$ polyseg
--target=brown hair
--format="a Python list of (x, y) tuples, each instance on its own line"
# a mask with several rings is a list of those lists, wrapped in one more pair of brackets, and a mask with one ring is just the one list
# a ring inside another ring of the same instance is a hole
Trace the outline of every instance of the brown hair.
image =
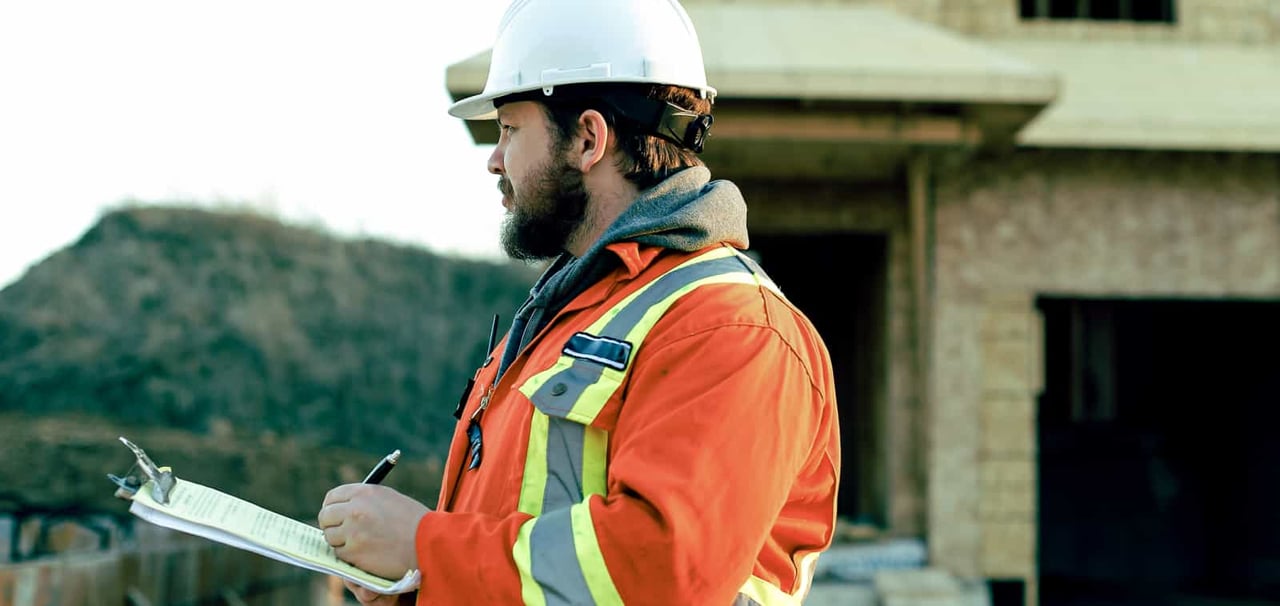
[(611, 101), (620, 95), (639, 95), (645, 98), (668, 103), (698, 114), (711, 114), (712, 102), (692, 89), (663, 85), (642, 85), (616, 86), (592, 91), (585, 87), (570, 94), (539, 99), (549, 120), (554, 126), (556, 143), (560, 144), (577, 133), (579, 118), (583, 112), (592, 109), (599, 111), (616, 134), (619, 152), (616, 165), (626, 179), (642, 190), (650, 188), (675, 173), (685, 168), (704, 165), (695, 152), (651, 133), (626, 117)]

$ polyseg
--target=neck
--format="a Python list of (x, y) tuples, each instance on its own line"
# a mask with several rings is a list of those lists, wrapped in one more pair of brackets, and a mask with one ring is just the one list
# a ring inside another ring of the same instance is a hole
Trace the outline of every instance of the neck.
[(596, 166), (584, 176), (584, 183), (589, 194), (586, 216), (580, 227), (576, 230), (566, 248), (570, 254), (580, 258), (596, 242), (600, 239), (614, 222), (638, 197), (639, 192), (635, 185), (625, 179), (613, 166)]

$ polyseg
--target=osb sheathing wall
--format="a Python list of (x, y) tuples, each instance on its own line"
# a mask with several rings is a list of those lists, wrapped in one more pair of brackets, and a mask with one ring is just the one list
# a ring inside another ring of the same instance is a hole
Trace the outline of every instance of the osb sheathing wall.
[(1280, 298), (1280, 158), (1274, 155), (1154, 152), (1058, 151), (1021, 151), (999, 159), (976, 161), (937, 175), (934, 203), (935, 320), (933, 358), (934, 385), (928, 491), (928, 538), (933, 562), (963, 576), (1035, 578), (1035, 397), (1040, 388), (1043, 350), (1041, 319), (1033, 306), (1036, 295), (1121, 297)]
[[(887, 329), (885, 357), (888, 375), (882, 400), (885, 438), (882, 456), (887, 482), (887, 532), (900, 536), (922, 536), (925, 532), (925, 429), (920, 396), (913, 372), (912, 305), (910, 269), (910, 248), (905, 185), (879, 185), (788, 183), (734, 178), (749, 204), (748, 220), (752, 234), (841, 233), (857, 232), (887, 235)], [(838, 259), (813, 259), (824, 267), (832, 288), (832, 296), (841, 296), (841, 271), (852, 271)]]

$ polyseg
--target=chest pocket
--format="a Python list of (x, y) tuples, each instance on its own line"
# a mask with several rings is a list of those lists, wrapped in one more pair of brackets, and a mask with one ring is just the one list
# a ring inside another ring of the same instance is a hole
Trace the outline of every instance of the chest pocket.
[(739, 283), (776, 288), (751, 260), (730, 247), (721, 247), (693, 258), (663, 274), (611, 307), (595, 322), (569, 339), (553, 366), (529, 377), (518, 390), (534, 404), (520, 498), (519, 510), (534, 516), (581, 502), (590, 495), (606, 493), (608, 434), (616, 419), (600, 416), (607, 403), (620, 394), (633, 360), (651, 329), (675, 302), (701, 285)]

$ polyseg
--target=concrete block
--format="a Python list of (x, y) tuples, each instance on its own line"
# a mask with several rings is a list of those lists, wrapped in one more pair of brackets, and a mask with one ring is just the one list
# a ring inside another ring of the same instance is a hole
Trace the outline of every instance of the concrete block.
[(982, 495), (979, 507), (980, 518), (985, 521), (1005, 522), (1022, 521), (1034, 522), (1036, 518), (1036, 496), (1032, 486), (1022, 488), (986, 491)]
[(1029, 395), (1021, 397), (1004, 393), (989, 393), (984, 398), (981, 413), (982, 439), (981, 452), (985, 457), (996, 454), (1005, 455), (1032, 455), (1036, 450), (1036, 432), (1033, 408), (1035, 404)]
[(1034, 491), (1036, 484), (1036, 461), (1030, 457), (1024, 458), (996, 459), (985, 459), (980, 462), (980, 469), (981, 487), (984, 494), (990, 491), (1030, 489)]
[(1033, 394), (1041, 392), (1045, 386), (1045, 337), (1044, 332), (1045, 328), (1043, 315), (1036, 309), (1031, 314), (1030, 331), (1028, 343), (1032, 358), (1030, 362), (1031, 380), (1031, 390)]
[(1035, 524), (1031, 521), (983, 521), (982, 526), (981, 568), (985, 576), (1010, 578), (1032, 576), (1035, 570)]
[(983, 375), (983, 387), (987, 390), (1030, 392), (1034, 386), (1033, 378), (1039, 374), (1033, 369), (1040, 356), (1031, 350), (1032, 340), (1015, 341), (984, 339), (982, 349)]
[(967, 606), (966, 599), (962, 596), (957, 595), (953, 596), (887, 596), (880, 599), (883, 606)]
[(946, 596), (960, 593), (960, 586), (956, 579), (946, 571), (934, 568), (922, 568), (924, 569), (884, 571), (877, 573), (874, 578), (874, 585), (877, 592), (882, 595)]
[(882, 604), (886, 606), (964, 606), (966, 602), (966, 595), (960, 583), (949, 573), (943, 570), (934, 568), (912, 570), (886, 571), (877, 573), (874, 580), (874, 586)]
[(977, 20), (975, 11), (968, 7), (960, 8), (949, 7), (940, 12), (938, 24), (945, 28), (958, 32), (966, 34), (975, 34), (979, 33), (976, 29)]
[(981, 333), (984, 338), (996, 341), (1025, 341), (1031, 338), (1033, 326), (1038, 319), (1038, 315), (1029, 303), (1023, 306), (989, 306), (983, 317)]

